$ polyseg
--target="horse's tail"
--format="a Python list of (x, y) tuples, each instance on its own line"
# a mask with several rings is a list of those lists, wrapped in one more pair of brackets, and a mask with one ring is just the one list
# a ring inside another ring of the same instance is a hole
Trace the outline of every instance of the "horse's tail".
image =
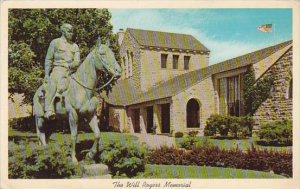
[(33, 98), (33, 115), (37, 117), (43, 117), (44, 115), (44, 104), (45, 92), (44, 92), (45, 90), (44, 85), (41, 85), (37, 90)]

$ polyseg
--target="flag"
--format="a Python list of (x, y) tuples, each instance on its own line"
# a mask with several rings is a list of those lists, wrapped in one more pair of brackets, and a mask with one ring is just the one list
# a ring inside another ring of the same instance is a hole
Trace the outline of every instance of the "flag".
[(259, 26), (257, 29), (262, 32), (272, 32), (272, 24), (266, 24)]

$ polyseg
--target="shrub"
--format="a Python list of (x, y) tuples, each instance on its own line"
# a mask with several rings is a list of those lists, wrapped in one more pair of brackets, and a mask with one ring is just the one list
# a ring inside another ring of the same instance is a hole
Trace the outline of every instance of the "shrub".
[(173, 147), (168, 147), (164, 146), (159, 149), (156, 149), (151, 152), (147, 159), (147, 163), (153, 164), (172, 165), (188, 165), (190, 162), (187, 156), (187, 153), (183, 150), (177, 149)]
[(238, 136), (238, 131), (240, 130), (240, 126), (238, 122), (234, 122), (229, 125), (229, 129), (231, 136), (235, 137), (236, 139)]
[(218, 126), (221, 124), (222, 124), (222, 119), (220, 115), (216, 114), (212, 114), (207, 120), (207, 122), (206, 126), (204, 130), (204, 134), (207, 136), (212, 136), (216, 135)]
[(255, 124), (254, 119), (250, 116), (246, 115), (248, 116), (244, 116), (240, 117), (240, 125), (244, 128), (248, 128), (249, 133), (248, 136), (250, 137), (252, 136), (252, 132), (254, 124)]
[(227, 167), (241, 169), (245, 169), (261, 171), (265, 171), (269, 172), (272, 171), (276, 174), (279, 174), (287, 176), (292, 177), (293, 173), (292, 172), (293, 168), (292, 163), (292, 152), (284, 151), (273, 151), (263, 150), (257, 149), (253, 147), (244, 152), (237, 148), (231, 149), (221, 149), (215, 146), (210, 147), (205, 147), (195, 148), (191, 151), (177, 150), (179, 149), (164, 147), (153, 151), (149, 154), (148, 161), (151, 164), (176, 165), (191, 165), (219, 167)]
[(287, 146), (292, 145), (292, 140), (293, 136), (292, 129), (292, 122), (289, 120), (285, 120), (281, 121), (276, 121), (267, 123), (263, 125), (262, 126), (258, 133), (260, 140), (259, 142), (262, 144), (269, 145), (278, 145)]
[(140, 172), (144, 171), (146, 162), (146, 158), (147, 152), (146, 147), (132, 143), (123, 144), (120, 142), (112, 142), (112, 141), (107, 144), (101, 149), (101, 153), (100, 158), (102, 162), (108, 165), (113, 176), (119, 176), (126, 175), (127, 177), (131, 177), (136, 176), (138, 172)]
[(243, 127), (239, 129), (237, 135), (238, 138), (244, 138), (248, 137), (252, 135), (252, 133), (250, 132), (248, 127)]
[(195, 146), (196, 148), (196, 144), (200, 142), (200, 138), (195, 136), (186, 136), (185, 138), (184, 136), (181, 142), (179, 142), (180, 147), (183, 148), (190, 150), (194, 148)]
[(197, 136), (199, 132), (197, 131), (189, 131), (188, 135), (192, 137), (193, 137)]
[(175, 138), (182, 138), (183, 137), (183, 133), (181, 132), (176, 132), (175, 134)]
[(204, 135), (207, 136), (214, 136), (218, 133), (222, 136), (228, 136), (228, 132), (232, 137), (238, 138), (239, 137), (247, 137), (252, 135), (252, 130), (254, 123), (254, 121), (252, 117), (247, 116), (243, 117), (239, 117), (224, 115), (213, 114), (208, 118), (206, 127), (205, 127), (204, 131)]
[(24, 143), (17, 145), (10, 141), (9, 146), (9, 178), (68, 178), (74, 175), (79, 174), (79, 168), (70, 162), (70, 158), (68, 158), (70, 148), (66, 146), (62, 146), (51, 144), (46, 148), (39, 146), (34, 143), (30, 143), (25, 145)]
[(14, 129), (17, 130), (27, 131), (34, 132), (36, 131), (35, 124), (35, 120), (33, 116), (29, 116), (27, 117), (23, 117), (10, 119), (9, 122), (9, 126)]

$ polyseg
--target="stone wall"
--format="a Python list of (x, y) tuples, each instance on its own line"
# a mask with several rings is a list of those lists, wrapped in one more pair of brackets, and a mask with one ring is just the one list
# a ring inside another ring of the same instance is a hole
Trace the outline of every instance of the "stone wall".
[(288, 119), (292, 119), (292, 98), (289, 98), (289, 92), (290, 82), (292, 78), (292, 57), (293, 53), (292, 48), (290, 48), (264, 75), (259, 79), (273, 75), (275, 80), (274, 79), (274, 84), (270, 92), (270, 97), (264, 102), (263, 102), (254, 115), (254, 119), (256, 120), (256, 125), (260, 125), (265, 122), (276, 120)]
[(187, 104), (190, 99), (195, 99), (199, 103), (200, 109), (199, 113), (200, 121), (200, 128), (196, 129), (200, 131), (200, 135), (204, 129), (206, 125), (206, 121), (212, 113), (216, 113), (215, 104), (214, 91), (212, 78), (210, 77), (192, 86), (187, 89), (183, 89), (181, 93), (178, 94), (172, 98), (171, 121), (171, 128), (174, 129), (174, 132), (180, 131), (181, 132), (187, 132), (190, 130), (196, 130), (193, 128), (187, 128), (186, 124), (186, 110)]
[(114, 107), (109, 107), (109, 127), (113, 127), (115, 131), (116, 130), (123, 132), (124, 130), (128, 130), (125, 119), (126, 115), (126, 112), (124, 108)]
[[(151, 49), (147, 48), (141, 49), (141, 77), (140, 75), (141, 81), (141, 88), (143, 92), (151, 88), (161, 82), (166, 81), (181, 74), (191, 71), (206, 67), (208, 66), (208, 55), (198, 53), (179, 51), (164, 50), (155, 48)], [(167, 54), (167, 68), (161, 68), (161, 54)], [(184, 70), (184, 56), (190, 56), (189, 70)], [(173, 55), (179, 55), (178, 65), (178, 69), (173, 69)]]
[[(137, 44), (134, 38), (127, 32), (126, 32), (124, 36), (122, 44), (120, 48), (120, 54), (122, 61), (122, 67), (123, 71), (121, 79), (129, 79), (135, 81), (133, 82), (136, 88), (140, 88), (141, 87), (140, 82), (141, 78), (141, 53), (139, 44)], [(131, 66), (132, 68), (132, 74), (129, 74), (128, 67), (129, 64), (129, 70)], [(133, 57), (132, 59), (131, 54), (132, 52)], [(127, 69), (126, 67), (127, 64)]]

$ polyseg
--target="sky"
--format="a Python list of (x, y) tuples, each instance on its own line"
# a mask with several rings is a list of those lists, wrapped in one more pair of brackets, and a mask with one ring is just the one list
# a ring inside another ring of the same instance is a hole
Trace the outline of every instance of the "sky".
[[(292, 39), (292, 9), (276, 9), (271, 9), (110, 9), (112, 16), (111, 22), (115, 33), (121, 29), (132, 28), (159, 31), (188, 34), (192, 35), (196, 38), (211, 51), (210, 58), (210, 64), (214, 64), (220, 62), (263, 48), (283, 42)], [(264, 24), (272, 24), (272, 33), (259, 32), (257, 28)]]

